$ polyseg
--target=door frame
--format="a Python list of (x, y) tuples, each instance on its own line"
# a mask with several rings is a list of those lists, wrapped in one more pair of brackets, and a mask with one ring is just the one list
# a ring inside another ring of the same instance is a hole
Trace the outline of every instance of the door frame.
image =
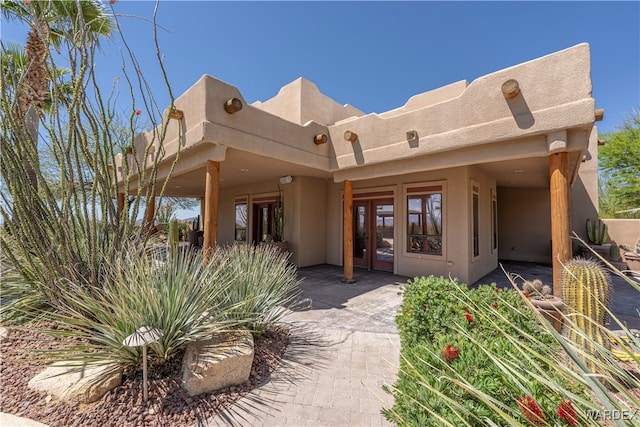
[[(353, 233), (354, 249), (353, 260), (354, 266), (375, 270), (390, 272), (394, 272), (395, 252), (391, 261), (387, 261), (378, 259), (377, 234), (377, 206), (382, 205), (392, 205), (394, 210), (393, 215), (395, 220), (396, 214), (393, 192), (380, 193), (380, 197), (370, 198), (361, 196), (371, 196), (371, 193), (354, 195), (353, 206)], [(365, 236), (364, 241), (365, 253), (364, 257), (356, 257), (359, 245), (356, 233), (359, 228), (357, 225), (359, 220), (358, 208), (364, 207), (365, 216), (364, 221)], [(396, 229), (396, 225), (394, 220), (394, 228), (393, 232), (395, 237)]]

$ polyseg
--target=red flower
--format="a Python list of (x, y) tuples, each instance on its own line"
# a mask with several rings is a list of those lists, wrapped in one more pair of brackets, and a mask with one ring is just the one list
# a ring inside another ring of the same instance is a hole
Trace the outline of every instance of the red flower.
[(443, 351), (443, 355), (447, 361), (451, 362), (457, 358), (459, 353), (459, 349), (451, 346), (450, 344), (447, 344), (444, 349)]
[(468, 323), (471, 323), (473, 321), (473, 317), (469, 312), (465, 312), (464, 315)]
[(491, 306), (494, 308), (497, 308), (499, 305), (500, 304), (496, 301), (492, 303), (491, 302)]
[(577, 415), (575, 411), (571, 402), (569, 401), (562, 401), (559, 406), (556, 412), (558, 416), (562, 419), (569, 425), (573, 427), (578, 426), (577, 419)]
[(137, 115), (140, 115), (141, 113), (141, 109), (140, 111), (139, 109), (135, 111), (136, 116)]
[(500, 288), (495, 288), (495, 292), (498, 293), (500, 292)]
[(541, 409), (537, 403), (531, 396), (525, 396), (516, 400), (521, 410), (525, 416), (527, 420), (537, 426), (543, 424), (545, 420), (545, 417)]
[(525, 298), (530, 298), (531, 295), (530, 294), (528, 291), (523, 291), (523, 294)]

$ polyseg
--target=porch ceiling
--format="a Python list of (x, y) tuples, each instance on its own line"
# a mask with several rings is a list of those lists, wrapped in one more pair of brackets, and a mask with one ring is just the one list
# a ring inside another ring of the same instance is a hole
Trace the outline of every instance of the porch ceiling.
[(517, 159), (485, 163), (476, 165), (482, 170), (496, 179), (496, 186), (501, 187), (534, 188), (549, 188), (549, 157), (535, 157), (533, 158)]
[[(315, 169), (280, 160), (265, 157), (245, 151), (227, 148), (225, 160), (220, 162), (220, 188), (228, 188), (245, 184), (276, 180), (282, 176), (304, 176), (329, 179), (333, 175), (329, 172)], [(190, 197), (199, 198), (204, 196), (205, 191), (206, 159), (203, 159), (202, 167), (180, 175), (173, 175), (168, 183), (165, 194), (174, 197)]]

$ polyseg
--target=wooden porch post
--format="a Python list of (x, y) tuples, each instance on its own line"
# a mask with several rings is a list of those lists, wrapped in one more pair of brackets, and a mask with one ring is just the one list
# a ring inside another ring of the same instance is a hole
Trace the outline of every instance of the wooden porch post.
[(344, 182), (343, 220), (343, 253), (344, 281), (348, 283), (353, 281), (353, 188), (352, 181), (346, 180)]
[(215, 249), (217, 240), (218, 216), (219, 192), (220, 162), (208, 160), (207, 167), (205, 187), (205, 195), (204, 222), (203, 220), (204, 229), (203, 250)]
[(570, 178), (568, 168), (568, 152), (559, 152), (550, 155), (550, 188), (551, 222), (552, 253), (553, 271), (553, 294), (560, 297), (562, 293), (561, 275), (562, 277), (562, 263), (567, 262), (571, 258), (572, 252), (572, 247), (570, 237)]
[(125, 194), (123, 193), (118, 193), (118, 217), (121, 217), (125, 206)]
[(153, 221), (155, 214), (155, 196), (152, 196), (149, 200), (147, 206), (147, 210), (145, 218), (144, 226), (147, 231), (150, 231), (153, 225)]

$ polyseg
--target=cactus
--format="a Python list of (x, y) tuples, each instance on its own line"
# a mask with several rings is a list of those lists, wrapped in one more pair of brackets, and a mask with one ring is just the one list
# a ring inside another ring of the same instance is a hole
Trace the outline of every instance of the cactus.
[(175, 218), (170, 220), (169, 224), (168, 237), (168, 246), (169, 254), (172, 258), (177, 256), (179, 244), (179, 229), (178, 222)]
[[(609, 342), (603, 332), (607, 310), (611, 301), (611, 283), (607, 273), (598, 262), (590, 259), (575, 258), (565, 263), (562, 275), (562, 298), (567, 307), (567, 313), (571, 315), (572, 320), (571, 325), (567, 325), (565, 332), (569, 340), (584, 348), (588, 354), (597, 354), (592, 342), (596, 342), (599, 346), (608, 347)], [(597, 371), (595, 363), (591, 360), (585, 361), (593, 373)]]
[(603, 222), (599, 219), (592, 221), (590, 219), (586, 219), (586, 225), (587, 235), (590, 242), (597, 245), (601, 245), (607, 241), (608, 237), (608, 225)]
[(548, 298), (551, 293), (551, 287), (543, 284), (543, 282), (539, 279), (535, 279), (532, 281), (527, 281), (523, 282), (522, 287), (523, 291), (527, 293), (532, 297), (542, 299)]
[(616, 244), (612, 244), (610, 248), (609, 253), (610, 259), (614, 262), (620, 262), (622, 259), (620, 253), (620, 247)]

